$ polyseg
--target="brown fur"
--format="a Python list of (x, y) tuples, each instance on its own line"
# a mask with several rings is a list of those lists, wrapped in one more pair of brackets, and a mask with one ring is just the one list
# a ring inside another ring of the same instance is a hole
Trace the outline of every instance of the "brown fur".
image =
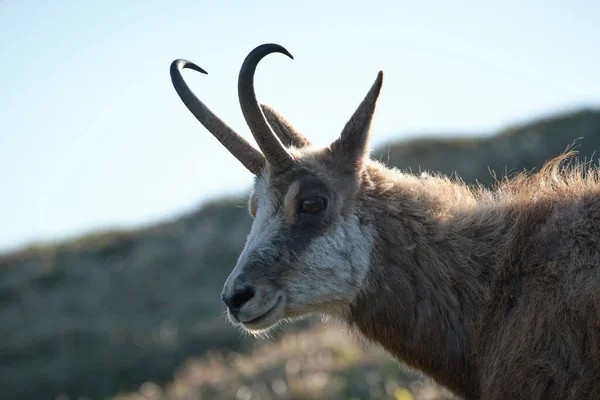
[[(600, 399), (600, 172), (583, 164), (568, 164), (570, 153), (549, 162), (536, 174), (521, 174), (490, 189), (475, 187), (440, 176), (417, 176), (390, 169), (368, 157), (369, 131), (383, 80), (382, 71), (338, 138), (325, 149), (317, 149), (280, 114), (263, 104), (266, 121), (287, 149), (281, 152), (293, 158), (288, 168), (272, 168), (268, 163), (256, 174), (255, 189), (248, 206), (255, 220), (245, 246), (221, 293), (231, 322), (241, 325), (250, 332), (260, 332), (276, 325), (279, 321), (317, 312), (341, 318), (365, 338), (379, 344), (400, 361), (420, 370), (465, 399)], [(328, 205), (315, 212), (303, 212), (300, 206), (307, 196), (315, 196)], [(277, 138), (260, 137), (266, 143)]]
[[(441, 176), (415, 175), (393, 170), (367, 157), (368, 132), (380, 83), (378, 79), (357, 111), (336, 142), (324, 149), (292, 150), (304, 169), (317, 176), (332, 189), (340, 217), (349, 212), (358, 213), (362, 224), (372, 227), (375, 235), (368, 275), (343, 319), (366, 339), (379, 344), (400, 361), (423, 372), (456, 394), (467, 399), (567, 399), (600, 398), (600, 173), (584, 164), (570, 163), (572, 154), (568, 153), (551, 161), (535, 174), (524, 173), (498, 183), (493, 189), (472, 186)], [(296, 177), (273, 175), (270, 187), (288, 188)]]
[(288, 188), (285, 196), (283, 200), (283, 206), (284, 204), (283, 212), (284, 218), (287, 224), (292, 225), (295, 221), (296, 211), (297, 207), (296, 198), (299, 192), (299, 182), (295, 180)]
[(583, 165), (561, 166), (567, 155), (551, 161), (537, 174), (523, 174), (501, 183), (493, 191), (472, 187), (440, 177), (420, 178), (390, 171), (375, 162), (369, 162), (364, 172), (362, 189), (358, 199), (365, 214), (378, 228), (373, 264), (366, 284), (352, 310), (349, 322), (367, 338), (380, 344), (397, 358), (427, 374), (459, 395), (472, 399), (575, 399), (600, 398), (600, 183), (598, 170), (585, 170)]
[[(295, 197), (294, 181), (306, 173), (313, 174), (331, 189), (335, 218), (343, 220), (353, 213), (358, 214), (361, 224), (375, 233), (369, 269), (354, 301), (341, 307), (343, 319), (365, 338), (380, 345), (397, 359), (423, 372), (456, 394), (467, 399), (567, 399), (600, 398), (600, 172), (584, 164), (570, 163), (572, 153), (568, 153), (551, 161), (535, 174), (524, 173), (498, 183), (493, 189), (471, 186), (442, 176), (414, 175), (390, 169), (368, 157), (367, 145), (370, 125), (381, 82), (379, 77), (337, 140), (325, 149), (291, 149), (301, 168), (290, 173), (270, 176), (271, 195), (291, 189), (290, 199)], [(292, 203), (284, 201), (287, 222), (291, 224)], [(322, 308), (316, 304), (305, 310)]]

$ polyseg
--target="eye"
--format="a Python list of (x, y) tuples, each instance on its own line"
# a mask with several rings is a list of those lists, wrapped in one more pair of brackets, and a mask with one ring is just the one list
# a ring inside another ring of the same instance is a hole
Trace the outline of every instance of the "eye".
[(317, 196), (305, 199), (301, 202), (299, 211), (302, 213), (312, 214), (317, 213), (323, 210), (326, 206), (326, 199), (322, 197), (315, 197)]

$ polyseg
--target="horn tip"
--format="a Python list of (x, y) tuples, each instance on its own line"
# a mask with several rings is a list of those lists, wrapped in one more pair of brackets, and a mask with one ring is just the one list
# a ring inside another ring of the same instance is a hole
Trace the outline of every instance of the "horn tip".
[(374, 84), (374, 87), (377, 87), (379, 91), (380, 90), (383, 84), (384, 73), (383, 70), (379, 70), (377, 77)]
[(171, 69), (178, 69), (180, 70), (186, 68), (191, 69), (204, 74), (208, 74), (208, 72), (194, 63), (188, 60), (184, 59), (175, 59), (171, 64)]
[(282, 46), (280, 46), (281, 52), (285, 55), (289, 57), (289, 58), (293, 60), (294, 58), (292, 54), (285, 48)]

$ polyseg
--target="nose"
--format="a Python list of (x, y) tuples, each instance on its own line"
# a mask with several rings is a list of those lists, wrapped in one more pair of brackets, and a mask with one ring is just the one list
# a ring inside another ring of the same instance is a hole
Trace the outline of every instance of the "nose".
[(239, 310), (244, 304), (254, 297), (255, 293), (254, 288), (250, 286), (246, 286), (235, 290), (231, 296), (227, 296), (222, 293), (221, 298), (230, 310), (231, 312), (235, 312)]

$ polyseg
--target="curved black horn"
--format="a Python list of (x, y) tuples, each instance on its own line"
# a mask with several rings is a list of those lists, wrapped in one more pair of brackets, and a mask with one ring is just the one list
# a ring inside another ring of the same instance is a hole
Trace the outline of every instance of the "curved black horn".
[(224, 147), (244, 165), (253, 174), (258, 175), (266, 163), (265, 157), (261, 153), (217, 116), (203, 103), (198, 99), (188, 86), (183, 77), (181, 72), (185, 67), (202, 73), (207, 75), (207, 72), (192, 62), (182, 59), (176, 59), (171, 63), (170, 72), (172, 83), (180, 98), (190, 111), (206, 129), (214, 135)]
[(295, 162), (294, 158), (287, 150), (280, 140), (275, 134), (266, 119), (256, 98), (253, 81), (256, 68), (261, 59), (267, 55), (276, 52), (284, 54), (293, 59), (292, 55), (282, 46), (275, 44), (263, 44), (250, 52), (244, 61), (240, 70), (238, 82), (238, 92), (239, 100), (243, 115), (256, 141), (274, 172), (281, 172), (293, 166)]

